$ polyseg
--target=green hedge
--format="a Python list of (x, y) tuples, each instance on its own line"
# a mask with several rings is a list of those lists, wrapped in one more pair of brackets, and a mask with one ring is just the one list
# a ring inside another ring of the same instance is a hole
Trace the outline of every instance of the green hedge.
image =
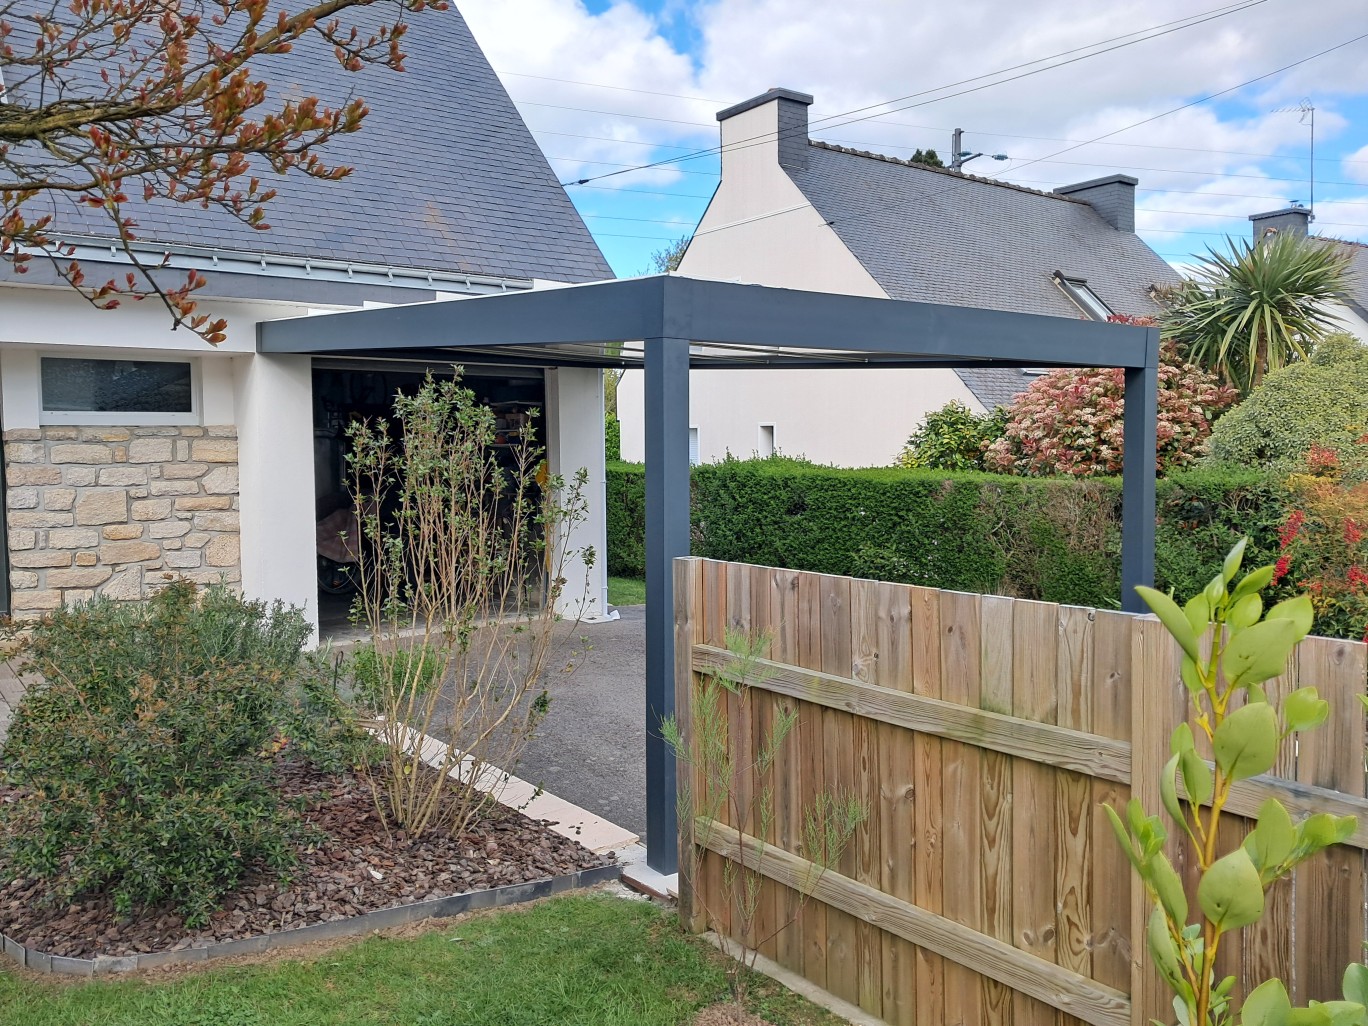
[[(1048, 479), (888, 468), (851, 470), (818, 466), (782, 458), (711, 463), (694, 469), (692, 491), (693, 554), (712, 558), (1101, 607), (1118, 605), (1121, 482), (1115, 479)], [(1278, 481), (1244, 468), (1181, 471), (1159, 482), (1155, 567), (1160, 586), (1188, 595), (1209, 581), (1234, 540), (1248, 532), (1252, 539), (1251, 565), (1273, 560), (1287, 499)], [(644, 575), (644, 468), (616, 462), (608, 467), (608, 566), (613, 575)]]

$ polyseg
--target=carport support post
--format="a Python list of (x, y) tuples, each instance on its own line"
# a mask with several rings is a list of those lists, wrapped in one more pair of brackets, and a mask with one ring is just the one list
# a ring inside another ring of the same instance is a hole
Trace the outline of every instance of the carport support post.
[(689, 404), (689, 341), (676, 338), (652, 338), (644, 341), (644, 385), (646, 500), (646, 821), (647, 866), (666, 876), (678, 872), (678, 831), (675, 758), (661, 735), (661, 722), (674, 714), (675, 681), (673, 591), (673, 559), (689, 555), (690, 521)]
[(1124, 453), (1123, 474), (1122, 521), (1121, 609), (1128, 612), (1146, 612), (1147, 608), (1134, 590), (1136, 585), (1152, 586), (1154, 581), (1158, 367), (1159, 330), (1151, 327), (1148, 331), (1145, 366), (1125, 368), (1125, 399), (1123, 429)]

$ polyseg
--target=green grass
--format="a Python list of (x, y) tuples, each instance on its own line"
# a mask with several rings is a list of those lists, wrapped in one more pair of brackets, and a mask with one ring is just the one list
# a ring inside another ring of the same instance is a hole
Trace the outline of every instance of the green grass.
[(608, 581), (608, 600), (610, 605), (621, 606), (642, 604), (646, 603), (646, 588), (644, 579), (609, 576)]
[[(76, 983), (0, 970), (0, 1023), (37, 1026), (554, 1026), (685, 1026), (699, 1008), (725, 998), (726, 985), (720, 956), (701, 941), (681, 934), (674, 916), (650, 904), (596, 895), (571, 895), (520, 909), (459, 921), (404, 939), (375, 937), (301, 961), (279, 961), (247, 966), (196, 968), (164, 979), (118, 979)], [(780, 1026), (837, 1026), (841, 1021), (765, 978), (752, 985), (752, 1009)]]

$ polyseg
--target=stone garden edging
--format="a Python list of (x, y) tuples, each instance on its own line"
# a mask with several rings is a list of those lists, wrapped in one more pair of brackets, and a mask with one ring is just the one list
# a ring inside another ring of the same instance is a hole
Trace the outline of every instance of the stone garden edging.
[(125, 956), (98, 956), (88, 959), (52, 955), (29, 948), (0, 933), (3, 954), (21, 966), (36, 972), (84, 976), (135, 971), (158, 967), (187, 964), (290, 947), (318, 941), (359, 936), (428, 919), (446, 918), (472, 911), (509, 906), (619, 879), (624, 868), (617, 862), (556, 877), (395, 906), (352, 917), (253, 937), (203, 946)]

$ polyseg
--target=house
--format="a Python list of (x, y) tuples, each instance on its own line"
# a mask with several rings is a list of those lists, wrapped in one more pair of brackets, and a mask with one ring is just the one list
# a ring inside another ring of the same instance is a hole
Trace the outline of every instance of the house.
[[(1116, 175), (1045, 192), (812, 140), (808, 133), (809, 94), (774, 89), (720, 112), (722, 178), (678, 270), (686, 276), (1072, 318), (1154, 313), (1151, 286), (1176, 282), (1179, 276), (1134, 233), (1134, 178)], [(1028, 369), (891, 369), (854, 375), (841, 370), (695, 371), (691, 377), (691, 426), (696, 460), (779, 452), (843, 466), (889, 465), (926, 413), (955, 400), (980, 413), (1008, 402), (1033, 380)], [(642, 460), (641, 376), (629, 371), (618, 387), (623, 459)]]
[[(342, 72), (329, 52), (299, 46), (287, 64), (291, 78), (330, 103), (361, 94), (372, 111), (361, 132), (332, 140), (327, 160), (355, 168), (337, 183), (286, 176), (268, 210), (271, 231), (254, 231), (212, 210), (172, 204), (137, 209), (139, 251), (175, 281), (190, 267), (204, 272), (201, 312), (228, 319), (227, 340), (214, 349), (188, 331), (171, 331), (168, 312), (153, 300), (98, 312), (37, 260), (23, 276), (0, 264), (0, 396), (3, 406), (9, 608), (26, 617), (96, 595), (136, 599), (167, 575), (239, 585), (248, 596), (297, 603), (314, 621), (339, 612), (339, 599), (320, 596), (315, 523), (343, 502), (343, 432), (351, 417), (386, 412), (397, 389), (415, 384), (428, 368), (450, 374), (451, 363), (369, 356), (327, 360), (259, 353), (256, 326), (268, 320), (379, 305), (437, 302), (610, 278), (611, 271), (458, 12), (419, 17), (404, 41), (407, 71)], [(572, 543), (604, 548), (602, 372), (510, 361), (465, 366), (465, 382), (512, 424), (538, 409), (552, 471), (588, 470), (590, 514)], [(55, 234), (73, 246), (91, 281), (128, 271), (107, 239), (108, 226), (74, 210), (62, 213)], [(576, 611), (592, 618), (607, 611), (601, 560)]]
[[(1356, 242), (1334, 239), (1325, 239), (1348, 256), (1349, 286), (1342, 303), (1336, 305), (1333, 316), (1346, 331), (1368, 344), (1368, 245)], [(1304, 238), (1308, 236), (1312, 213), (1309, 208), (1296, 205), (1273, 211), (1251, 215), (1253, 242), (1257, 242), (1271, 234), (1288, 233)]]

